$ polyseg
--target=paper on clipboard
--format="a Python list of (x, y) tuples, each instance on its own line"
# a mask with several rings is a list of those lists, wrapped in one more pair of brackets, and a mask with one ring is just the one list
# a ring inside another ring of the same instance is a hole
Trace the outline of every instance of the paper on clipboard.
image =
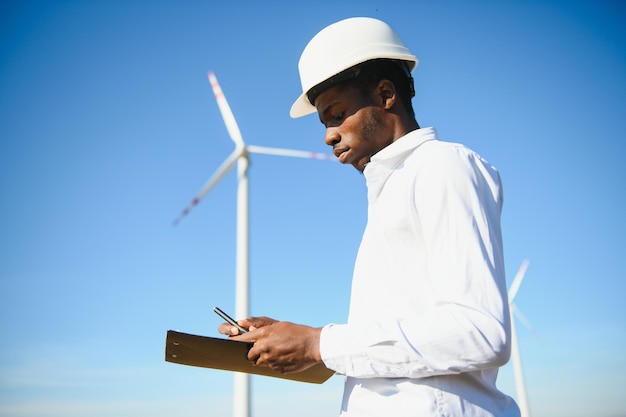
[(247, 354), (251, 344), (239, 341), (195, 335), (168, 330), (166, 340), (165, 361), (185, 365), (255, 374), (303, 382), (322, 384), (335, 373), (322, 364), (318, 364), (301, 372), (284, 374), (265, 367), (255, 366), (248, 361)]

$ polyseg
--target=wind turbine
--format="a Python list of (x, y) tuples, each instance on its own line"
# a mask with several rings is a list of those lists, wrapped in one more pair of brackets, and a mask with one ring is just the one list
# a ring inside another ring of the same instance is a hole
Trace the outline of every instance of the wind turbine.
[[(330, 155), (297, 150), (246, 145), (244, 141), (231, 109), (213, 72), (208, 72), (208, 77), (220, 111), (231, 139), (235, 145), (235, 149), (225, 160), (205, 184), (200, 191), (187, 207), (183, 210), (174, 223), (178, 224), (237, 163), (237, 177), (238, 181), (237, 196), (236, 276), (235, 318), (244, 318), (249, 316), (249, 198), (248, 171), (250, 153), (330, 160), (334, 158)], [(234, 417), (250, 417), (250, 379), (248, 374), (235, 372), (233, 409)]]
[(511, 313), (512, 350), (511, 351), (517, 398), (518, 405), (520, 409), (521, 417), (530, 417), (530, 412), (524, 379), (522, 366), (515, 323), (515, 317), (518, 317), (524, 324), (528, 325), (528, 322), (513, 302), (526, 272), (529, 262), (528, 260), (524, 260), (513, 281), (508, 293), (509, 302), (509, 306)]

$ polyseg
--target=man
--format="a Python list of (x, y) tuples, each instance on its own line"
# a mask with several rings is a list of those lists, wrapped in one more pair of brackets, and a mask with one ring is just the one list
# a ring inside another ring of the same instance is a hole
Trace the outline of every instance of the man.
[(342, 164), (350, 164), (363, 173), (368, 187), (368, 220), (355, 265), (348, 323), (314, 328), (264, 317), (243, 319), (239, 323), (251, 331), (242, 335), (231, 325), (221, 325), (219, 331), (238, 340), (254, 342), (247, 358), (259, 366), (267, 366), (282, 372), (298, 372), (320, 362), (346, 378), (341, 416), (519, 416), (517, 405), (494, 386), (498, 370), (509, 358), (510, 323), (505, 283), (500, 222), (502, 190), (498, 172), (482, 158), (462, 145), (438, 141), (435, 129), (419, 127), (410, 102), (414, 94), (411, 73), (418, 61), (388, 25), (376, 19), (354, 18), (337, 22), (318, 33), (305, 48), (299, 64), (303, 93), (290, 109), (293, 118), (316, 112), (326, 129), (325, 140)]

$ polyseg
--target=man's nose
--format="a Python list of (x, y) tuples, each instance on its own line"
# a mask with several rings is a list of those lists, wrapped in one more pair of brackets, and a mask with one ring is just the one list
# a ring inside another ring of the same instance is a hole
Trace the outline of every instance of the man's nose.
[(327, 127), (324, 139), (326, 145), (333, 147), (338, 143), (340, 142), (341, 138), (337, 128), (329, 127)]

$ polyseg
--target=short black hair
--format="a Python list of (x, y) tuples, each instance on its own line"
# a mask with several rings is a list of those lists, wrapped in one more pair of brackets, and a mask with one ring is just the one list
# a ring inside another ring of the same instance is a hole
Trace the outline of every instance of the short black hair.
[(414, 112), (411, 100), (415, 93), (413, 79), (411, 75), (408, 62), (388, 59), (375, 59), (361, 63), (341, 72), (310, 89), (307, 93), (307, 97), (312, 105), (320, 93), (329, 88), (336, 85), (342, 85), (342, 87), (354, 86), (364, 93), (368, 93), (373, 86), (377, 85), (380, 80), (387, 79), (393, 83), (400, 99), (407, 111), (414, 116)]

